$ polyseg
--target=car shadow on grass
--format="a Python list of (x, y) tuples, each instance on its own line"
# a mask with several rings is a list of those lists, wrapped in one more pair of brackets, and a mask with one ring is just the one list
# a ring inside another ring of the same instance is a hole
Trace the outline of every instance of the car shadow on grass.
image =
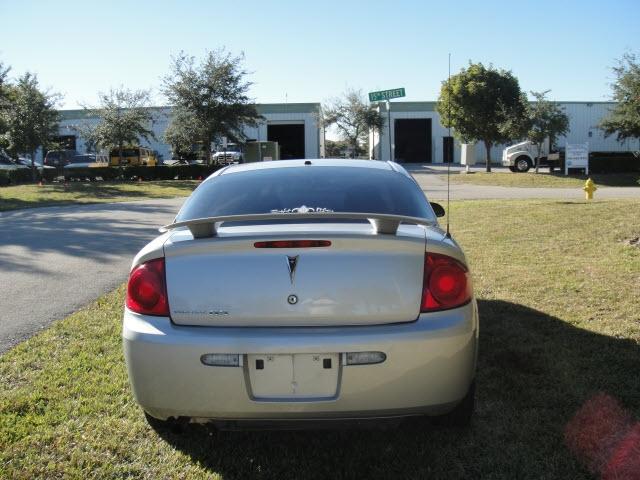
[(228, 479), (251, 478), (447, 478), (591, 478), (590, 474), (569, 452), (564, 443), (563, 434), (566, 425), (581, 405), (600, 391), (613, 395), (637, 417), (640, 413), (640, 383), (636, 377), (640, 367), (640, 350), (635, 342), (605, 336), (577, 328), (559, 319), (528, 307), (503, 301), (480, 300), (481, 324), (477, 408), (472, 426), (466, 429), (456, 429), (433, 426), (428, 420), (408, 419), (395, 429), (378, 430), (218, 432), (212, 426), (188, 425), (178, 431), (157, 430), (163, 439), (206, 469)]

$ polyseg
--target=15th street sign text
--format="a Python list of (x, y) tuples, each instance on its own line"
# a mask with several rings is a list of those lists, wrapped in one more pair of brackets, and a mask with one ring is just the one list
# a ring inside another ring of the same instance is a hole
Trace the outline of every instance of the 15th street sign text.
[(393, 89), (381, 91), (371, 92), (368, 93), (370, 103), (371, 102), (375, 102), (389, 100), (394, 98), (405, 97), (405, 88), (396, 88), (398, 89)]

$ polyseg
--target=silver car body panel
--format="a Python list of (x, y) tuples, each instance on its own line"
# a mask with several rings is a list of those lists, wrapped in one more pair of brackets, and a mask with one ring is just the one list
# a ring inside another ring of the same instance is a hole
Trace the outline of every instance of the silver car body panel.
[[(123, 330), (124, 352), (135, 398), (145, 411), (158, 418), (183, 416), (210, 419), (304, 419), (378, 417), (417, 414), (440, 414), (452, 409), (466, 394), (474, 377), (477, 352), (478, 322), (476, 301), (457, 309), (420, 315), (415, 322), (387, 325), (339, 327), (253, 328), (177, 326), (169, 318), (146, 316), (125, 311)], [(383, 363), (372, 365), (339, 365), (340, 373), (335, 395), (327, 398), (284, 398), (277, 401), (252, 397), (247, 364), (237, 367), (214, 367), (201, 364), (200, 357), (207, 353), (257, 354), (310, 354), (358, 352), (377, 351), (385, 353), (387, 357)]]
[[(406, 226), (395, 236), (371, 234), (370, 226), (355, 224), (341, 232), (336, 225), (310, 224), (296, 232), (289, 226), (266, 226), (243, 232), (225, 232), (212, 239), (191, 240), (189, 235), (174, 235), (164, 243), (167, 285), (171, 317), (176, 324), (211, 326), (267, 326), (354, 325), (413, 321), (418, 317), (422, 288), (425, 236), (423, 227)], [(292, 240), (314, 238), (331, 241), (331, 246), (320, 248), (254, 248), (254, 242), (284, 239)], [(290, 257), (296, 261), (294, 276), (290, 275), (288, 261)], [(299, 300), (294, 305), (287, 302), (289, 295), (296, 295)]]

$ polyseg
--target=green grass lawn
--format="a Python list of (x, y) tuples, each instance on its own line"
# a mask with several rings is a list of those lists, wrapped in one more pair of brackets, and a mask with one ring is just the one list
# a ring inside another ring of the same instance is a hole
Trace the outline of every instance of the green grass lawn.
[(128, 201), (155, 198), (168, 198), (189, 195), (199, 182), (194, 180), (165, 180), (163, 181), (129, 182), (71, 182), (66, 185), (61, 183), (48, 183), (42, 186), (34, 185), (24, 185), (5, 187), (0, 188), (0, 211), (57, 205)]
[(147, 424), (131, 396), (121, 350), (120, 329), (124, 291), (122, 287), (0, 356), (0, 478), (301, 478), (308, 479), (345, 478), (490, 478), (521, 479), (590, 478), (589, 474), (569, 452), (563, 442), (563, 428), (579, 407), (599, 391), (615, 396), (634, 417), (640, 420), (640, 308), (640, 249), (626, 242), (640, 235), (639, 200), (584, 203), (553, 201), (473, 201), (452, 203), (452, 232), (466, 250), (473, 270), (481, 317), (477, 413), (470, 428), (457, 431), (414, 420), (392, 430), (296, 432), (217, 432), (210, 427), (190, 426), (181, 432), (156, 433)]
[[(588, 177), (583, 175), (577, 175), (565, 176), (558, 173), (551, 174), (545, 171), (541, 171), (537, 174), (531, 171), (526, 173), (496, 172), (489, 173), (479, 172), (468, 174), (457, 174), (451, 175), (451, 183), (458, 183), (512, 187), (544, 187), (567, 188), (581, 188)], [(597, 186), (613, 186), (640, 187), (640, 173), (630, 173), (628, 174), (594, 174), (590, 176)], [(440, 178), (446, 181), (446, 175), (439, 175)]]

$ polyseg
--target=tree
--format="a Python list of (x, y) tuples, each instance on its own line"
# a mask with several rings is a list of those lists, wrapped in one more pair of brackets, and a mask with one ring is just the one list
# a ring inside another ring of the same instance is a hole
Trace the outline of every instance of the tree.
[(99, 148), (97, 134), (97, 124), (91, 123), (83, 123), (71, 126), (71, 129), (77, 133), (79, 137), (83, 139), (85, 143), (85, 149), (87, 153), (98, 153)]
[(350, 147), (348, 143), (344, 140), (339, 140), (335, 141), (327, 139), (325, 141), (325, 154), (326, 158), (341, 158), (345, 151), (348, 151)]
[(210, 164), (211, 157), (210, 144), (224, 136), (236, 142), (245, 141), (244, 126), (258, 126), (258, 121), (263, 119), (247, 94), (252, 83), (245, 80), (248, 73), (242, 66), (244, 55), (234, 56), (222, 48), (217, 50), (207, 52), (203, 60), (197, 64), (195, 57), (187, 55), (183, 52), (172, 58), (171, 72), (163, 80), (163, 93), (174, 107), (174, 111), (166, 138), (172, 145), (180, 147), (200, 143), (206, 146), (206, 161)]
[(335, 125), (341, 139), (345, 141), (351, 149), (353, 157), (357, 157), (368, 143), (369, 130), (381, 130), (384, 126), (385, 122), (384, 118), (377, 108), (367, 102), (361, 90), (348, 89), (342, 95), (331, 100), (322, 108), (323, 114), (322, 124), (326, 126)]
[(106, 93), (99, 93), (100, 106), (86, 109), (89, 115), (99, 117), (99, 123), (94, 127), (90, 126), (78, 127), (81, 135), (90, 143), (106, 149), (118, 149), (119, 163), (122, 163), (123, 155), (123, 149), (125, 145), (138, 145), (141, 139), (149, 140), (156, 137), (150, 127), (153, 120), (150, 109), (150, 95), (148, 90), (130, 90), (122, 88), (112, 89)]
[(486, 171), (491, 172), (490, 150), (493, 145), (506, 142), (514, 138), (521, 138), (526, 131), (526, 100), (520, 89), (517, 78), (509, 71), (495, 69), (491, 66), (486, 67), (481, 63), (472, 64), (442, 83), (437, 109), (440, 115), (443, 126), (453, 128), (457, 137), (464, 142), (483, 141), (486, 151)]
[(536, 145), (537, 153), (535, 168), (535, 172), (538, 173), (543, 144), (548, 137), (549, 141), (549, 146), (554, 145), (556, 137), (566, 135), (569, 129), (569, 118), (557, 104), (546, 99), (548, 91), (538, 92), (531, 91), (531, 95), (535, 98), (535, 102), (528, 106), (527, 114), (529, 126), (527, 134), (527, 139)]
[(58, 132), (58, 124), (59, 115), (55, 107), (60, 97), (58, 94), (41, 90), (36, 75), (29, 73), (25, 73), (10, 90), (9, 94), (10, 100), (7, 107), (0, 113), (3, 118), (6, 130), (4, 135), (9, 152), (15, 155), (21, 153), (28, 153), (31, 157), (32, 177), (35, 182), (37, 176), (37, 171), (35, 167), (35, 155), (38, 147), (45, 147)]
[(619, 142), (629, 138), (640, 138), (640, 65), (635, 54), (627, 53), (618, 61), (618, 65), (612, 68), (617, 80), (612, 84), (613, 98), (617, 103), (600, 125), (606, 137), (615, 133)]
[(3, 114), (9, 107), (10, 104), (9, 99), (9, 95), (10, 87), (7, 83), (7, 77), (11, 67), (7, 67), (0, 61), (0, 147), (6, 146), (4, 140), (4, 135), (7, 129), (5, 116)]
[[(182, 107), (174, 107), (172, 113), (171, 121), (165, 131), (164, 136), (165, 142), (171, 145), (174, 158), (190, 158), (194, 156), (193, 145), (200, 145), (204, 147), (203, 140), (207, 135), (206, 130), (198, 120)], [(210, 142), (206, 142), (205, 154), (210, 150)], [(206, 157), (206, 162), (210, 157)]]

